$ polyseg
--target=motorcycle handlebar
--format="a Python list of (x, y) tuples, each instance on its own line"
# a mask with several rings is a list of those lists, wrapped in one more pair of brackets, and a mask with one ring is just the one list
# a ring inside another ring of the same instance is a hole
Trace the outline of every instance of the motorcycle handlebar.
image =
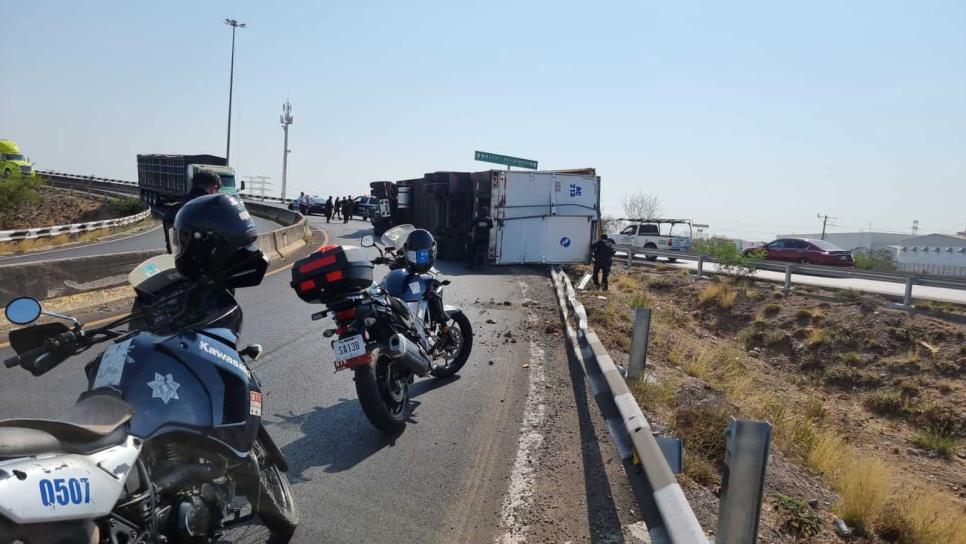
[(25, 360), (33, 360), (46, 352), (48, 348), (46, 344), (44, 345), (19, 355), (16, 355), (5, 360), (4, 364), (6, 368), (12, 368), (21, 364)]

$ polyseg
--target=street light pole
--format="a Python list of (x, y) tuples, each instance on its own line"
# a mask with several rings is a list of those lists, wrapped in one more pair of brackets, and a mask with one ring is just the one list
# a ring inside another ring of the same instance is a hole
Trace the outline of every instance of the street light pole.
[(227, 164), (229, 164), (230, 150), (231, 122), (233, 83), (234, 57), (235, 49), (235, 33), (238, 28), (246, 28), (246, 24), (238, 21), (234, 19), (226, 18), (223, 23), (232, 27), (232, 47), (231, 52), (230, 75), (229, 93), (228, 116), (227, 138), (225, 159)]
[(283, 155), (282, 176), (281, 197), (284, 201), (286, 197), (287, 167), (287, 156), (291, 151), (288, 146), (288, 137), (289, 125), (293, 124), (294, 119), (291, 113), (291, 104), (287, 101), (283, 105), (283, 110), (280, 116), (280, 122), (284, 132)]

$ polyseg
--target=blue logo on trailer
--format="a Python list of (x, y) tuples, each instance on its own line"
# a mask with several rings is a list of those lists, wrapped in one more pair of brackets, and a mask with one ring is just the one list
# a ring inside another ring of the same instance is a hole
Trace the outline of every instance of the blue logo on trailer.
[(565, 248), (570, 246), (571, 242), (571, 241), (568, 237), (564, 237), (560, 239), (560, 245)]
[(570, 197), (577, 197), (581, 196), (581, 190), (582, 190), (580, 186), (575, 184), (570, 184), (570, 192), (569, 190)]

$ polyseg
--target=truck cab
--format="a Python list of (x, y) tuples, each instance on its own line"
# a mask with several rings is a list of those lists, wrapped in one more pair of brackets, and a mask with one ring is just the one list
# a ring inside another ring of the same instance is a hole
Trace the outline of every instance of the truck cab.
[[(686, 253), (690, 251), (692, 246), (692, 229), (690, 220), (682, 219), (651, 219), (647, 220), (635, 221), (618, 232), (608, 233), (608, 237), (615, 241), (617, 245), (629, 248), (651, 248), (661, 251)], [(657, 255), (646, 255), (646, 259), (653, 261), (657, 259)], [(670, 257), (671, 261), (676, 260)]]
[(30, 177), (33, 173), (33, 164), (23, 155), (15, 142), (11, 140), (6, 140), (0, 139), (0, 174), (1, 178)]
[(244, 189), (244, 182), (242, 182), (240, 187), (236, 184), (235, 173), (232, 167), (227, 166), (204, 164), (189, 164), (187, 167), (187, 179), (190, 181), (198, 170), (207, 169), (212, 171), (219, 175), (221, 182), (221, 188), (219, 192), (234, 195), (236, 195), (239, 191)]

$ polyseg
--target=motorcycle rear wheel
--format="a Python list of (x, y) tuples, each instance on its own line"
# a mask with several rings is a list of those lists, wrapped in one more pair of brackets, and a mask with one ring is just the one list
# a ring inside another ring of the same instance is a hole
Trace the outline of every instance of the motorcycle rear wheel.
[(265, 447), (259, 439), (253, 445), (252, 451), (258, 463), (259, 472), (258, 477), (258, 483), (255, 496), (248, 497), (254, 511), (259, 517), (264, 525), (272, 533), (272, 542), (288, 542), (292, 537), (299, 522), (299, 514), (293, 496), (288, 478), (271, 459)]
[(404, 376), (396, 365), (390, 365), (388, 357), (382, 356), (373, 364), (368, 364), (355, 369), (355, 385), (359, 401), (367, 418), (378, 429), (389, 434), (396, 434), (402, 432), (411, 413), (408, 376)]

